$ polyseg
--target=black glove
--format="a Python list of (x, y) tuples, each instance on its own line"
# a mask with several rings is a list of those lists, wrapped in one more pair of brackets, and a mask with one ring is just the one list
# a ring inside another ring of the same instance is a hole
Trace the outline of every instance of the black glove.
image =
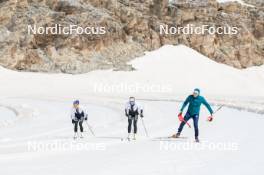
[(72, 124), (76, 123), (74, 122), (76, 121), (72, 119)]
[(142, 119), (144, 117), (143, 113), (141, 113), (140, 116)]
[(129, 114), (128, 113), (124, 114), (128, 117), (129, 117)]
[(87, 121), (89, 119), (86, 117), (83, 119)]

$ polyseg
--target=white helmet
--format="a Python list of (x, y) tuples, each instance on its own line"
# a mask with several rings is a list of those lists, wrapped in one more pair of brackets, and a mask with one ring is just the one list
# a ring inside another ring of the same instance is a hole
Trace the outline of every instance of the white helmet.
[(130, 105), (134, 105), (135, 103), (135, 97), (129, 97), (129, 101)]

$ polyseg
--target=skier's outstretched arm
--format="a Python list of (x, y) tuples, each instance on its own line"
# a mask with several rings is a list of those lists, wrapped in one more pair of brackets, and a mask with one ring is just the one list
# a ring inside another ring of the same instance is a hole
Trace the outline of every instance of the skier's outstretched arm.
[(71, 119), (74, 120), (75, 120), (75, 110), (73, 109), (71, 109)]
[(144, 117), (143, 111), (143, 107), (141, 106), (139, 106), (139, 111), (140, 117), (144, 118), (142, 117)]
[(181, 114), (182, 113), (185, 107), (186, 107), (190, 100), (190, 96), (188, 96), (184, 102), (180, 110)]
[(129, 104), (126, 104), (125, 109), (125, 114), (128, 118), (129, 114)]
[(82, 114), (83, 120), (88, 120), (88, 116), (87, 109), (83, 107), (82, 107), (80, 108), (79, 109), (80, 113)]
[(86, 120), (87, 122), (88, 118), (88, 112), (86, 111), (84, 111), (84, 120)]
[(211, 107), (207, 101), (206, 101), (204, 97), (202, 102), (206, 107), (210, 113), (212, 115), (213, 115), (213, 111)]
[(75, 110), (73, 108), (71, 111), (71, 118), (72, 124), (74, 124), (76, 120), (75, 115)]

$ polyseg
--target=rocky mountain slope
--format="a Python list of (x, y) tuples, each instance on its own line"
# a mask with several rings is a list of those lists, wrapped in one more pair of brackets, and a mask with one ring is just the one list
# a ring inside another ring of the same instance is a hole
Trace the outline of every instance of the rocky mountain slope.
[(264, 1), (262, 0), (245, 0), (243, 1), (249, 4), (256, 5), (254, 6), (259, 6), (260, 8), (260, 6), (263, 7), (264, 7)]
[[(0, 0), (0, 64), (5, 67), (12, 69), (24, 71), (59, 72), (72, 73), (82, 73), (97, 69), (115, 68), (117, 70), (129, 70), (134, 69), (126, 63), (132, 59), (143, 54), (146, 51), (150, 51), (158, 48), (166, 44), (184, 44), (196, 50), (214, 60), (218, 62), (230, 65), (237, 68), (246, 68), (252, 66), (264, 64), (264, 7), (260, 4), (254, 3), (255, 7), (243, 6), (239, 3), (234, 2), (224, 3), (219, 3), (214, 0), (96, 0)], [(174, 27), (172, 26), (185, 26), (189, 24), (196, 26), (200, 26), (204, 25), (221, 27), (232, 26), (236, 26), (239, 32), (235, 35), (203, 34), (204, 35), (192, 34), (162, 34), (160, 26)], [(34, 34), (29, 32), (29, 26), (48, 27), (58, 28), (71, 26), (69, 25), (75, 25), (84, 28), (88, 26), (93, 29), (93, 34)], [(97, 34), (101, 27), (105, 28), (105, 34)]]

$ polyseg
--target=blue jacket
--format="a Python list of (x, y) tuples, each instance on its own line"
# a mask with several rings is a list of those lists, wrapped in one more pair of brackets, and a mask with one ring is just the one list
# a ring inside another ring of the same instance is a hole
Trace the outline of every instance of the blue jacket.
[(200, 111), (201, 104), (204, 104), (212, 116), (213, 112), (213, 111), (211, 107), (205, 99), (205, 98), (199, 95), (200, 96), (194, 97), (193, 95), (189, 95), (185, 101), (184, 102), (180, 111), (183, 112), (184, 108), (189, 104), (187, 112), (188, 113), (192, 116), (195, 115), (199, 115)]

